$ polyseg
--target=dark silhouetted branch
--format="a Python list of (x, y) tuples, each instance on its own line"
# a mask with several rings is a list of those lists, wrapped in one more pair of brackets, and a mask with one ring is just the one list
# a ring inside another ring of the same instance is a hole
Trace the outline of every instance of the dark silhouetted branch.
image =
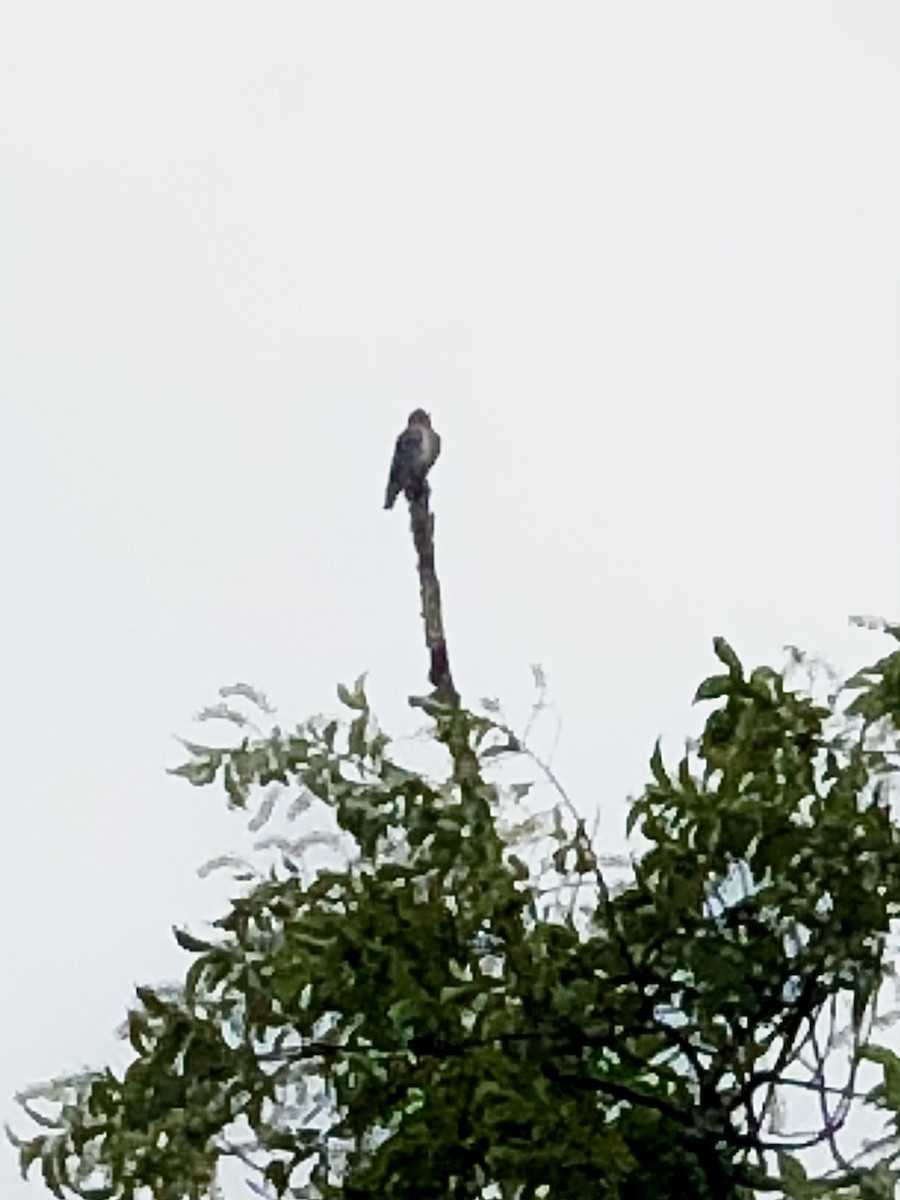
[(409, 497), (411, 524), (417, 559), (426, 644), (430, 658), (429, 679), (435, 690), (435, 696), (442, 702), (455, 705), (459, 699), (452, 679), (443, 622), (439, 581), (435, 569), (434, 534), (434, 518), (429, 509), (430, 490), (426, 483), (416, 494)]

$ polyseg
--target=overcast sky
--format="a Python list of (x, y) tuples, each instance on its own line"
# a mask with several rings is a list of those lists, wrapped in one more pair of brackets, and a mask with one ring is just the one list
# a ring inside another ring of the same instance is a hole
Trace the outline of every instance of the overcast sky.
[[(224, 684), (247, 679), (270, 694), (286, 723), (334, 706), (334, 684), (368, 669), (372, 699), (389, 728), (411, 729), (405, 696), (423, 689), (426, 666), (406, 513), (380, 508), (393, 441), (414, 406), (429, 409), (444, 445), (433, 476), (438, 562), (454, 676), (466, 699), (497, 695), (522, 714), (531, 692), (530, 662), (543, 663), (564, 725), (555, 765), (586, 810), (600, 805), (611, 846), (658, 732), (677, 750), (695, 684), (713, 669), (711, 637), (724, 633), (747, 660), (783, 661), (782, 645), (794, 642), (847, 666), (884, 652), (877, 635), (848, 631), (849, 613), (900, 614), (900, 6), (887, 0), (779, 2), (243, 4), (157, 0), (154, 4), (17, 4), (5, 12), (0, 47), (0, 515), (4, 569), (0, 596), (5, 860), (0, 882), (0, 1102), (24, 1083), (123, 1053), (112, 1035), (138, 982), (177, 977), (184, 965), (169, 928), (219, 912), (224, 884), (196, 879), (195, 867), (246, 836), (221, 799), (165, 776), (193, 714)], [(0, 1149), (0, 1194), (22, 1196), (13, 1152)]]

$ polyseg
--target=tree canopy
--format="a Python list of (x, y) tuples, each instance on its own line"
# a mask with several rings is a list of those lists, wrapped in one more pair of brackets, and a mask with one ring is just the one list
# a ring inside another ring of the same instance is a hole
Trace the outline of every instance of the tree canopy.
[[(880, 1040), (882, 995), (895, 967), (890, 939), (900, 906), (900, 837), (890, 794), (900, 766), (900, 648), (840, 685), (795, 653), (785, 672), (762, 666), (748, 673), (723, 637), (713, 640), (720, 669), (700, 684), (695, 700), (712, 705), (700, 738), (672, 765), (655, 748), (646, 786), (629, 811), (630, 858), (610, 861), (548, 764), (508, 725), (495, 703), (466, 709), (453, 682), (443, 622), (428, 485), (407, 489), (432, 692), (411, 701), (424, 713), (435, 766), (426, 774), (377, 725), (361, 679), (337, 691), (346, 716), (263, 730), (236, 705), (253, 705), (271, 722), (267, 702), (249, 687), (229, 688), (202, 717), (228, 720), (242, 733), (237, 744), (184, 744), (190, 758), (173, 772), (196, 786), (221, 785), (231, 806), (280, 831), (258, 847), (265, 861), (237, 868), (238, 893), (206, 939), (176, 929), (175, 938), (192, 959), (179, 986), (139, 988), (126, 1025), (134, 1057), (122, 1074), (106, 1069), (58, 1079), (19, 1097), (39, 1132), (16, 1141), (24, 1173), (37, 1162), (50, 1190), (97, 1200), (191, 1200), (219, 1193), (219, 1165), (232, 1158), (245, 1166), (250, 1187), (263, 1196), (357, 1200), (745, 1200), (754, 1195), (887, 1200), (900, 1176), (900, 1058)], [(880, 1136), (848, 1150), (841, 1136), (857, 1113), (880, 1122)], [(528, 805), (536, 771), (552, 786), (553, 804)], [(535, 720), (545, 708), (546, 682), (537, 670)], [(899, 642), (900, 627), (870, 622)]]
[[(279, 831), (240, 876), (234, 899), (206, 938), (175, 932), (190, 962), (179, 987), (140, 987), (126, 1024), (134, 1056), (124, 1073), (102, 1070), (57, 1080), (20, 1097), (37, 1130), (16, 1138), (24, 1171), (35, 1163), (58, 1196), (175, 1198), (214, 1195), (219, 1163), (238, 1158), (252, 1187), (263, 1195), (345, 1198), (532, 1197), (603, 1200), (729, 1200), (753, 1196), (892, 1198), (900, 1153), (900, 1060), (886, 1044), (884, 997), (893, 969), (891, 934), (900, 904), (900, 836), (891, 803), (900, 728), (900, 647), (833, 689), (797, 655), (785, 669), (745, 669), (725, 640), (715, 639), (719, 670), (700, 684), (696, 699), (709, 707), (701, 736), (673, 763), (655, 748), (645, 789), (629, 808), (630, 858), (611, 863), (562, 788), (541, 806), (528, 791), (545, 767), (496, 710), (470, 711), (453, 694), (420, 700), (437, 770), (427, 776), (379, 729), (361, 682), (339, 691), (347, 718), (251, 732), (236, 705), (260, 703), (250, 690), (211, 711), (243, 725), (236, 745), (188, 746), (189, 760), (175, 771), (196, 786), (222, 786), (231, 806)], [(881, 627), (896, 642), (900, 627)]]

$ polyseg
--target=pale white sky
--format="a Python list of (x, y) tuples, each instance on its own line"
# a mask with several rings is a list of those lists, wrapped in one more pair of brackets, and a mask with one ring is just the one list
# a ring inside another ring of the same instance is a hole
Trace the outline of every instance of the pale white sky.
[[(196, 793), (162, 773), (178, 756), (172, 737), (223, 683), (247, 679), (269, 693), (290, 721), (333, 706), (334, 684), (369, 669), (372, 698), (388, 727), (410, 729), (404, 698), (425, 685), (416, 582), (405, 513), (380, 509), (392, 442), (413, 406), (429, 408), (445, 448), (433, 475), (439, 559), (454, 676), (468, 699), (497, 694), (522, 713), (530, 695), (530, 661), (543, 662), (565, 725), (556, 765), (586, 810), (600, 804), (612, 843), (657, 733), (686, 730), (693, 687), (712, 668), (711, 637), (724, 633), (747, 659), (781, 660), (785, 641), (826, 653), (846, 666), (883, 650), (876, 636), (847, 630), (848, 613), (900, 614), (900, 9), (895, 2), (617, 3), (158, 3), (19, 4), (5, 14), (0, 49), (0, 512), (4, 565), (0, 623), (6, 856), (0, 883), (0, 1114), (22, 1083), (119, 1053), (112, 1035), (137, 982), (175, 977), (184, 967), (169, 927), (218, 912), (224, 885), (195, 879), (199, 862), (242, 844), (242, 826), (214, 793)], [(0, 1151), (0, 1193), (23, 1196), (12, 1151)]]

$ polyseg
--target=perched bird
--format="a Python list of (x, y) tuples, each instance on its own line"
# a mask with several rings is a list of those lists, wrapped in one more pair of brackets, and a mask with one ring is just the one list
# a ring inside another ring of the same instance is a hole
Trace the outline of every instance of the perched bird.
[(420, 498), (427, 487), (426, 476), (440, 453), (440, 437), (432, 427), (429, 414), (420, 408), (410, 414), (407, 427), (397, 439), (386, 492), (384, 507), (391, 510), (401, 490), (410, 499)]

